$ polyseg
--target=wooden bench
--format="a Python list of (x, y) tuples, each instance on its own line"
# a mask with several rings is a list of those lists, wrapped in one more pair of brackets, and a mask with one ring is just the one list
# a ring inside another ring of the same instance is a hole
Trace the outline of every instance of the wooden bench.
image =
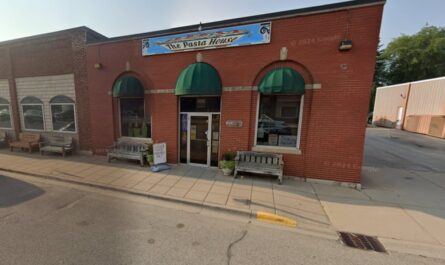
[(0, 146), (3, 146), (8, 144), (8, 136), (6, 132), (4, 131), (0, 131)]
[(262, 153), (258, 152), (248, 151), (238, 151), (235, 160), (235, 170), (234, 174), (235, 178), (239, 172), (248, 172), (258, 174), (274, 175), (278, 177), (279, 184), (282, 184), (284, 162), (281, 154)]
[(108, 148), (107, 156), (109, 163), (113, 159), (122, 159), (135, 160), (139, 161), (141, 166), (143, 166), (146, 160), (146, 156), (148, 152), (149, 145), (152, 144), (151, 139), (146, 138), (142, 138), (120, 137), (114, 144)]
[(45, 152), (50, 153), (57, 153), (62, 154), (63, 158), (68, 153), (73, 153), (74, 147), (73, 141), (73, 137), (69, 136), (47, 136), (44, 141), (39, 144), (40, 152), (42, 156)]
[(31, 153), (34, 149), (38, 149), (41, 137), (40, 134), (34, 133), (20, 133), (17, 141), (10, 142), (9, 145), (11, 152), (12, 152), (14, 148), (26, 149)]

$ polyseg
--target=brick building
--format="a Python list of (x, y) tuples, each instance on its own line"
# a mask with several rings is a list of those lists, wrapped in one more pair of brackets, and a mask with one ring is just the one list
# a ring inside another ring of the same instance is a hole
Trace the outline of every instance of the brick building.
[(167, 158), (169, 163), (182, 163), (216, 167), (224, 152), (241, 150), (251, 150), (284, 154), (284, 175), (354, 183), (360, 182), (366, 120), (384, 0), (357, 0), (352, 1), (202, 24), (113, 38), (107, 38), (85, 27), (72, 29), (4, 42), (0, 42), (0, 130), (5, 130), (13, 137), (23, 131), (39, 132), (44, 136), (51, 134), (71, 135), (77, 140), (79, 149), (105, 155), (105, 148), (119, 137), (142, 137), (167, 144)]
[(86, 42), (105, 39), (105, 37), (85, 27), (71, 29), (23, 38), (8, 41), (0, 42), (0, 130), (5, 130), (13, 140), (20, 132), (38, 132), (44, 137), (51, 134), (72, 136), (77, 143), (77, 147), (83, 150), (90, 150), (91, 140), (86, 63)]
[(155, 142), (165, 142), (167, 146), (168, 163), (185, 163), (217, 166), (219, 160), (226, 151), (247, 150), (284, 154), (285, 175), (345, 182), (359, 183), (360, 179), (367, 112), (384, 1), (376, 0), (360, 0), (183, 27), (114, 38), (89, 44), (87, 49), (92, 146), (96, 154), (104, 154), (104, 149), (120, 136), (149, 137)]

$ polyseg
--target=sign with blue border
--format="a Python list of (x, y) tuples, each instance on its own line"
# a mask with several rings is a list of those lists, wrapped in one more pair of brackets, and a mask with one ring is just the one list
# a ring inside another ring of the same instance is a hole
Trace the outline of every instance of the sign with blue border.
[(263, 23), (259, 23), (244, 25), (208, 30), (165, 36), (150, 38), (142, 39), (142, 55), (145, 56), (199, 50), (252, 45), (270, 43), (271, 35), (271, 22), (267, 22)]

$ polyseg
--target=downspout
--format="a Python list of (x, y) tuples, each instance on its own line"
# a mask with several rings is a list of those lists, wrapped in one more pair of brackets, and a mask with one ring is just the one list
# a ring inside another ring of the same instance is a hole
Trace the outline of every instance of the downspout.
[(411, 87), (412, 83), (409, 83), (407, 91), (407, 94), (405, 98), (405, 101), (402, 120), (401, 126), (401, 130), (402, 130), (406, 129), (404, 128), (406, 119), (406, 115), (408, 107), (409, 100), (411, 89)]

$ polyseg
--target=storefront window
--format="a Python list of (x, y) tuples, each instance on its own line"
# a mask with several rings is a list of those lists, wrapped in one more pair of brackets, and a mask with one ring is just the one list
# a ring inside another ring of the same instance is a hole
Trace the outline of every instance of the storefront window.
[(297, 147), (300, 105), (302, 96), (298, 95), (263, 95), (262, 93), (260, 100), (257, 133), (257, 145), (287, 147)]
[(27, 130), (44, 130), (43, 107), (43, 103), (38, 98), (34, 97), (25, 97), (21, 102), (24, 127)]
[(144, 118), (144, 98), (120, 98), (120, 106), (121, 128), (121, 134), (122, 136), (147, 138), (151, 137), (151, 124), (149, 120)]
[(52, 120), (53, 131), (68, 132), (76, 132), (75, 113), (75, 109), (74, 102), (71, 98), (64, 96), (57, 96), (50, 100)]
[(10, 108), (9, 103), (6, 99), (0, 98), (0, 128), (6, 128), (4, 129), (10, 128), (12, 127), (11, 122)]

